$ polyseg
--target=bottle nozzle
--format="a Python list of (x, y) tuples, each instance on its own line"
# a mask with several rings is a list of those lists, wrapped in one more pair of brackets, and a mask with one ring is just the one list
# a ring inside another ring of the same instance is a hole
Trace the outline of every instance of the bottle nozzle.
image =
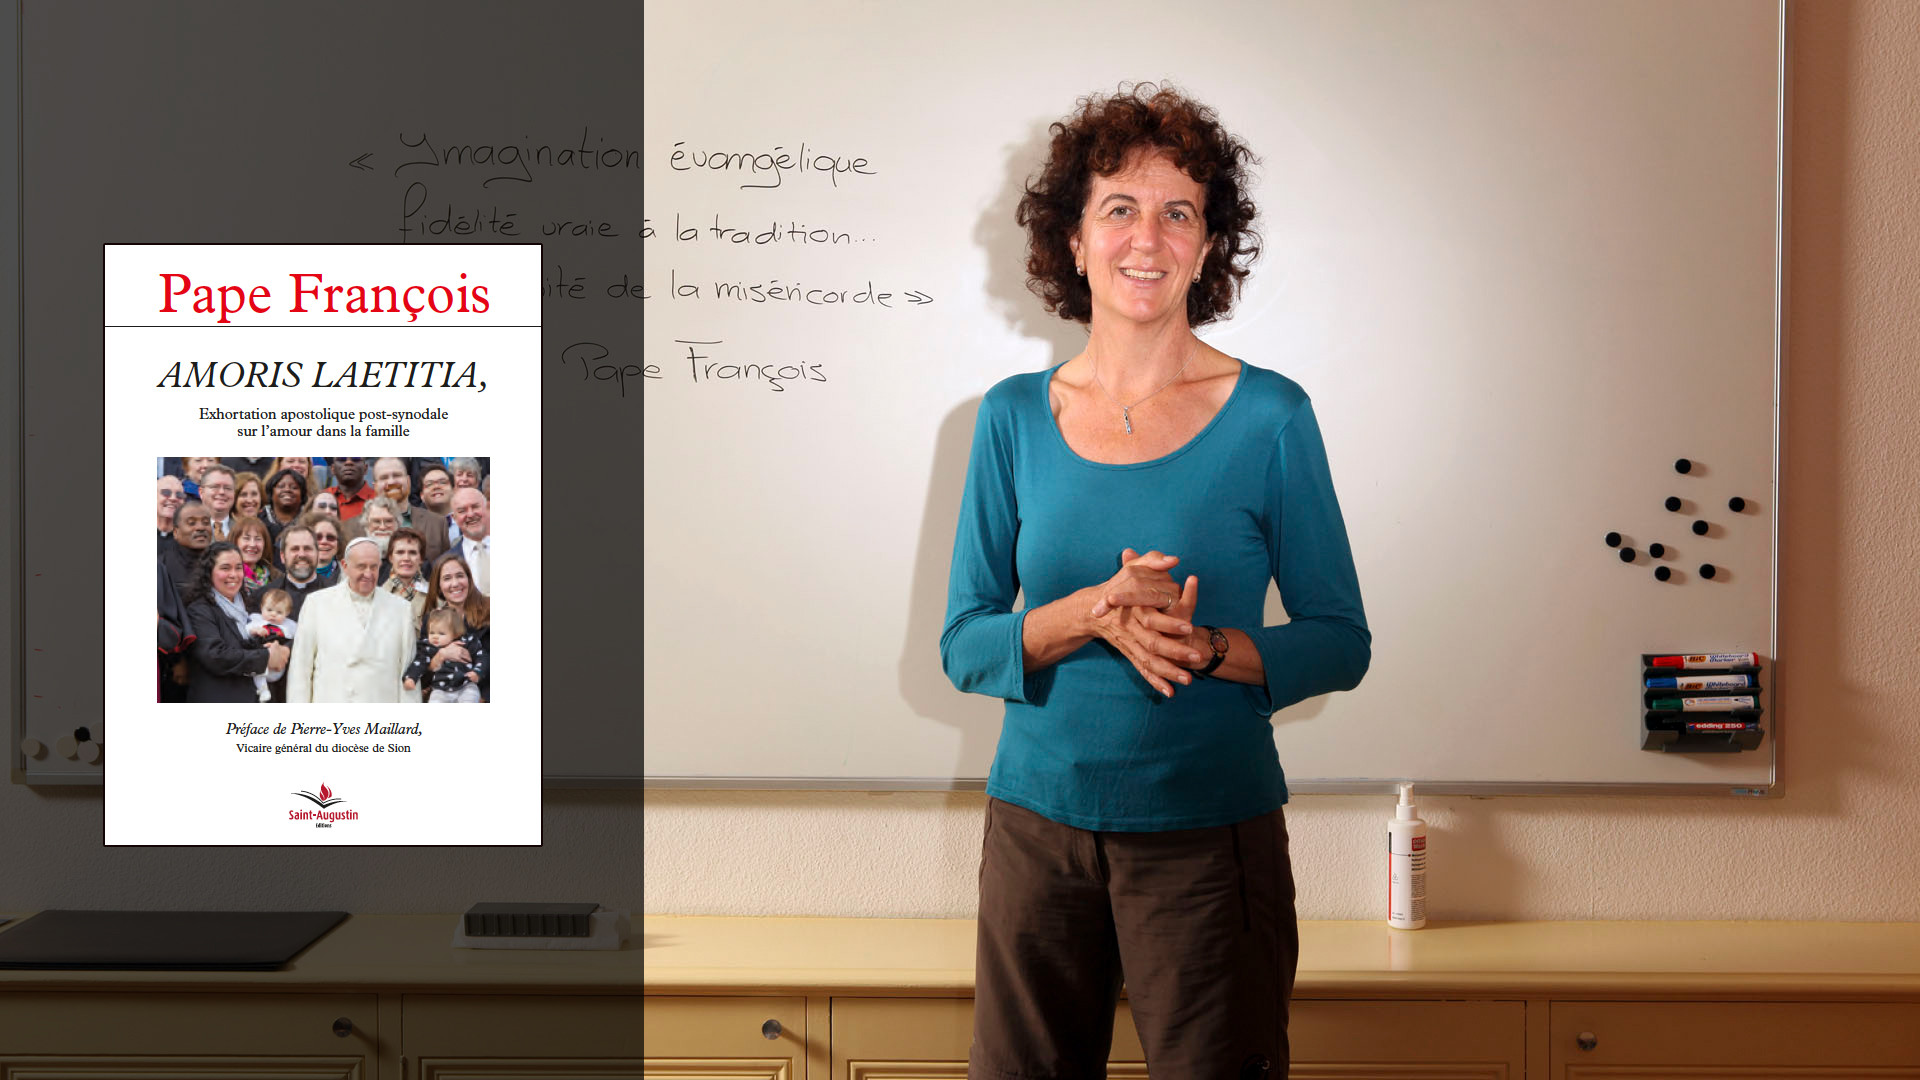
[(1396, 820), (1413, 820), (1416, 816), (1416, 806), (1411, 799), (1413, 783), (1398, 783), (1399, 801), (1395, 809)]

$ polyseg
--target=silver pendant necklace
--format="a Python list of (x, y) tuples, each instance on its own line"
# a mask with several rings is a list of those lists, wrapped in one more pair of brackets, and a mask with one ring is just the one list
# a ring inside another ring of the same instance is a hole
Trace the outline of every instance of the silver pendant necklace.
[(1122, 408), (1125, 431), (1130, 437), (1134, 432), (1130, 418), (1130, 410), (1164, 390), (1180, 377), (1190, 363), (1192, 355), (1191, 351), (1175, 374), (1153, 391), (1130, 404), (1123, 403), (1106, 388), (1098, 373), (1097, 364), (1089, 353), (1089, 360), (1096, 383), (1107, 397)]

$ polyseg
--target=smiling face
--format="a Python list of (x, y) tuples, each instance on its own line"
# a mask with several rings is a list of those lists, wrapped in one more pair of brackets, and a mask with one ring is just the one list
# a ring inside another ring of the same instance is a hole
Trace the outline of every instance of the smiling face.
[(446, 470), (435, 468), (427, 471), (422, 478), (422, 502), (427, 508), (442, 514), (447, 512), (454, 488), (451, 476)]
[(312, 528), (319, 564), (323, 566), (332, 563), (338, 554), (340, 535), (338, 527), (334, 522), (324, 520), (315, 523)]
[(240, 530), (233, 539), (244, 560), (249, 565), (259, 563), (266, 548), (266, 539), (261, 529), (250, 527)]
[(157, 520), (163, 529), (171, 531), (173, 515), (183, 503), (185, 498), (184, 487), (180, 479), (172, 476), (163, 476), (157, 480)]
[(234, 513), (256, 517), (260, 516), (262, 505), (261, 483), (257, 480), (250, 479), (242, 482), (235, 498)]
[(313, 505), (314, 510), (338, 518), (340, 509), (337, 497), (330, 492), (323, 492), (315, 497)]
[(304, 527), (287, 529), (282, 535), (282, 560), (290, 579), (304, 582), (312, 577), (318, 564), (317, 547), (311, 530)]
[(212, 516), (203, 504), (195, 502), (184, 505), (177, 515), (174, 533), (174, 538), (181, 547), (196, 552), (203, 551), (212, 543)]
[(212, 457), (182, 457), (183, 470), (188, 478), (198, 483), (205, 469), (218, 463), (218, 456)]
[(404, 504), (411, 494), (411, 479), (405, 466), (398, 458), (385, 457), (377, 460), (372, 469), (373, 485), (378, 493)]
[(477, 541), (485, 539), (490, 533), (490, 512), (487, 497), (475, 488), (460, 488), (455, 494), (451, 503), (451, 512), (458, 525), (464, 538)]
[(243, 513), (249, 517), (259, 517), (259, 505), (261, 498), (259, 491), (259, 480), (241, 480), (239, 493), (234, 496), (234, 513)]
[(274, 507), (286, 514), (296, 512), (304, 502), (306, 497), (305, 486), (298, 475), (284, 475), (273, 485), (272, 498)]
[(281, 468), (293, 470), (299, 472), (302, 476), (311, 477), (311, 460), (307, 457), (284, 457), (279, 459), (279, 464)]
[(363, 512), (362, 517), (366, 534), (373, 537), (389, 537), (398, 526), (398, 519), (386, 507), (370, 505)]
[(1093, 321), (1118, 320), (1144, 325), (1186, 322), (1186, 296), (1201, 266), (1210, 241), (1203, 221), (1205, 189), (1163, 154), (1138, 152), (1115, 175), (1094, 177), (1078, 232), (1068, 241), (1078, 264), (1083, 267), (1092, 296)]
[(223, 597), (232, 601), (237, 595), (245, 578), (239, 551), (223, 551), (216, 556), (210, 572), (214, 588)]
[(199, 486), (202, 501), (207, 505), (217, 520), (229, 517), (235, 501), (236, 487), (233, 473), (223, 468), (209, 468), (204, 470)]
[(441, 596), (449, 603), (457, 606), (465, 604), (470, 591), (470, 581), (466, 571), (461, 563), (450, 560), (441, 564), (439, 579), (439, 588)]

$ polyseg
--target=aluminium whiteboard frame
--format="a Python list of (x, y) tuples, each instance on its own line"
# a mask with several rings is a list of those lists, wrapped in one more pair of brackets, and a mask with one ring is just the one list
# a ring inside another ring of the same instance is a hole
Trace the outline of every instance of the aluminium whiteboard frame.
[[(1424, 780), (1419, 776), (1373, 776), (1327, 780), (1285, 780), (1289, 796), (1393, 796), (1402, 782), (1413, 782), (1425, 796), (1727, 796), (1734, 798), (1780, 798), (1784, 792), (1780, 783), (1780, 515), (1782, 462), (1786, 453), (1786, 257), (1788, 246), (1789, 20), (1792, 0), (1779, 0), (1774, 9), (1774, 345), (1774, 466), (1772, 470), (1772, 545), (1766, 575), (1768, 610), (1766, 617), (1766, 652), (1772, 659), (1770, 722), (1766, 731), (1766, 785), (1733, 787), (1723, 781), (1688, 784), (1531, 780)], [(781, 790), (805, 792), (982, 792), (988, 788), (986, 778), (915, 778), (904, 776), (645, 776), (640, 783), (650, 790)]]

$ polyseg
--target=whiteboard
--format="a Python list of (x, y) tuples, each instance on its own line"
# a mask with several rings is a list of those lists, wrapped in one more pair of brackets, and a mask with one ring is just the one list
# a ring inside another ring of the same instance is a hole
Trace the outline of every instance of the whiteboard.
[[(1264, 160), (1256, 192), (1267, 250), (1231, 320), (1202, 332), (1219, 349), (1299, 381), (1316, 403), (1374, 637), (1371, 671), (1357, 691), (1312, 699), (1273, 716), (1279, 755), (1293, 791), (1368, 790), (1408, 778), (1440, 791), (1769, 791), (1774, 781), (1779, 408), (1784, 15), (1778, 2), (1198, 4), (895, 5), (705, 1), (647, 5), (645, 88), (645, 771), (654, 786), (982, 787), (999, 733), (1001, 702), (953, 690), (937, 657), (952, 542), (977, 402), (999, 379), (1071, 359), (1085, 338), (1027, 294), (1014, 203), (1045, 154), (1046, 128), (1081, 96), (1129, 80), (1169, 79), (1208, 105)], [(1641, 653), (1739, 650), (1763, 654), (1767, 739), (1746, 754), (1665, 754), (1639, 749)], [(1623, 563), (1602, 537), (1617, 530), (1632, 547), (1664, 542), (1667, 558)]]

